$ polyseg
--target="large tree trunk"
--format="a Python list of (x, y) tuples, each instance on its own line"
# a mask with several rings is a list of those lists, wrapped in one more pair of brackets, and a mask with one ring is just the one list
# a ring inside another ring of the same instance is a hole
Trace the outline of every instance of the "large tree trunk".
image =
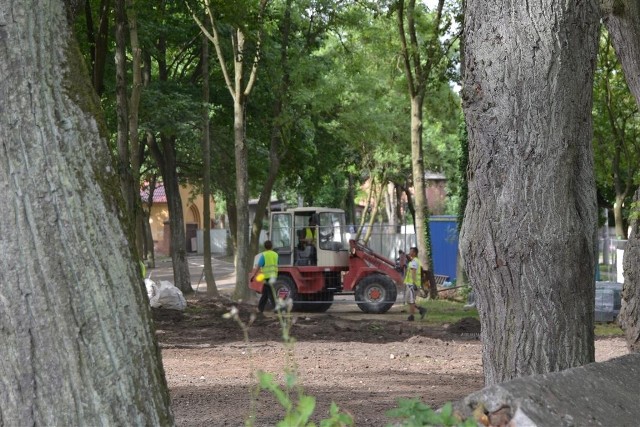
[(95, 119), (100, 109), (81, 59), (79, 50), (67, 25), (62, 1), (36, 2), (4, 1), (4, 14), (0, 14), (0, 97), (3, 111), (0, 115), (0, 204), (0, 326), (0, 376), (2, 383), (0, 397), (0, 424), (15, 425), (168, 425), (173, 423), (168, 392), (153, 331), (148, 301), (116, 208), (122, 204), (117, 177), (107, 148), (104, 122)]
[(469, 192), (460, 241), (467, 273), (476, 293), (482, 328), (484, 374), (487, 385), (526, 375), (556, 371), (594, 361), (594, 289), (596, 221), (596, 199), (591, 146), (591, 114), (593, 75), (596, 61), (598, 28), (598, 6), (595, 1), (555, 3), (553, 8), (539, 3), (513, 1), (499, 4), (480, 0), (468, 0), (465, 20), (465, 68), (463, 102), (469, 133)]
[[(625, 73), (625, 79), (639, 106), (640, 106), (640, 4), (635, 0), (623, 0), (613, 1), (603, 1), (604, 22), (611, 36), (612, 43)], [(640, 270), (638, 261), (640, 257), (640, 236), (638, 230), (638, 219), (632, 219), (632, 228), (624, 255), (624, 274), (625, 280), (623, 290), (622, 306), (619, 318), (620, 324), (625, 332), (627, 343), (632, 351), (640, 351)], [(636, 203), (634, 210), (638, 211), (637, 204), (640, 200), (640, 190), (638, 190), (634, 199)]]
[[(640, 230), (638, 226), (639, 221), (637, 217), (638, 208), (635, 209), (636, 215), (631, 222), (631, 230), (624, 254), (624, 281), (622, 299), (622, 305), (618, 321), (624, 331), (629, 349), (634, 352), (640, 352), (640, 263), (637, 262), (640, 258)], [(635, 194), (634, 201), (636, 204), (640, 203), (640, 189)]]
[(193, 292), (190, 280), (190, 275), (186, 255), (186, 237), (181, 197), (179, 191), (179, 185), (177, 173), (175, 145), (175, 140), (171, 137), (164, 135), (160, 137), (160, 144), (154, 139), (151, 140), (150, 148), (161, 171), (168, 206), (170, 231), (170, 253), (172, 261), (174, 280), (174, 285), (180, 289), (185, 295)]

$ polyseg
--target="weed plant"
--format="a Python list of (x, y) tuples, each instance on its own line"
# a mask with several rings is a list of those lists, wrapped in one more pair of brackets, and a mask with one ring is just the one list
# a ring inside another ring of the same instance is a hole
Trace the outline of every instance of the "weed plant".
[[(315, 397), (305, 394), (303, 389), (298, 380), (298, 368), (294, 356), (295, 340), (290, 333), (294, 318), (291, 315), (292, 303), (290, 299), (284, 301), (279, 299), (276, 308), (277, 317), (280, 324), (285, 352), (285, 361), (284, 384), (280, 385), (273, 374), (261, 370), (257, 371), (258, 384), (253, 390), (249, 415), (245, 422), (246, 427), (254, 427), (256, 419), (256, 402), (261, 391), (266, 391), (272, 394), (285, 411), (283, 419), (277, 423), (277, 427), (317, 427), (315, 423), (310, 420), (315, 411), (316, 403)], [(355, 425), (353, 419), (350, 414), (341, 411), (333, 401), (330, 406), (329, 417), (321, 420), (319, 427), (347, 427)], [(244, 339), (248, 346), (248, 353), (251, 371), (255, 372), (252, 359), (251, 344), (249, 337), (249, 327), (256, 320), (256, 315), (252, 314), (247, 325), (239, 317), (237, 308), (233, 307), (231, 311), (223, 316), (236, 321), (242, 330)]]
[[(316, 397), (305, 394), (298, 380), (298, 368), (294, 358), (295, 340), (290, 333), (294, 319), (291, 314), (292, 301), (279, 299), (276, 310), (282, 333), (283, 344), (285, 348), (285, 361), (284, 384), (280, 385), (273, 374), (261, 370), (257, 371), (258, 384), (253, 390), (249, 415), (245, 422), (246, 427), (254, 427), (256, 420), (256, 402), (261, 391), (266, 391), (272, 394), (285, 411), (283, 419), (276, 424), (277, 427), (351, 427), (356, 425), (353, 417), (349, 414), (340, 410), (339, 406), (333, 401), (330, 406), (329, 417), (323, 419), (317, 424), (311, 421), (316, 407)], [(477, 424), (474, 418), (463, 420), (453, 412), (451, 403), (446, 404), (438, 412), (416, 398), (414, 399), (398, 399), (398, 407), (387, 411), (385, 416), (399, 420), (388, 425), (388, 427), (414, 427), (445, 426), (475, 427)], [(250, 326), (256, 319), (256, 315), (252, 314), (248, 323), (244, 323), (240, 318), (237, 308), (233, 307), (224, 317), (236, 321), (242, 330), (244, 339), (248, 347), (249, 366), (252, 372), (256, 372), (254, 368), (249, 333)]]

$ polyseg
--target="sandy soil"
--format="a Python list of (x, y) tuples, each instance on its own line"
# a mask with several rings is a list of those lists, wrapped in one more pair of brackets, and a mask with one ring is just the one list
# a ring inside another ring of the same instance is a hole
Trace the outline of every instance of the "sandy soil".
[[(256, 426), (272, 426), (282, 419), (284, 411), (271, 394), (257, 389), (256, 371), (260, 369), (274, 374), (280, 384), (284, 382), (285, 370), (294, 368), (304, 393), (316, 397), (315, 422), (327, 417), (331, 401), (354, 417), (356, 426), (384, 426), (392, 421), (384, 412), (397, 406), (397, 399), (416, 397), (436, 408), (445, 402), (459, 399), (483, 387), (481, 359), (481, 344), (478, 339), (479, 325), (470, 319), (442, 327), (430, 325), (428, 319), (412, 323), (406, 322), (401, 303), (383, 315), (365, 315), (354, 304), (336, 304), (325, 314), (294, 314), (290, 334), (297, 340), (290, 351), (283, 343), (280, 321), (273, 313), (246, 326), (247, 340), (239, 323), (221, 316), (232, 306), (226, 301), (204, 299), (200, 296), (188, 299), (192, 309), (188, 315), (158, 310), (154, 315), (175, 417), (178, 426), (243, 426), (247, 417), (254, 416)], [(600, 361), (628, 353), (622, 338), (609, 338), (596, 341), (596, 359)], [(239, 306), (240, 319), (247, 325), (253, 306)]]

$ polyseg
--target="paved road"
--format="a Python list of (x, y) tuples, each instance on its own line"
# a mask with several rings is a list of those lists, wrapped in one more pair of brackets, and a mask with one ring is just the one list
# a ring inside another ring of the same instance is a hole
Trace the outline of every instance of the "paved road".
[[(217, 288), (221, 293), (232, 293), (235, 286), (235, 272), (233, 262), (228, 261), (212, 257), (212, 267)], [(187, 259), (189, 267), (192, 288), (199, 293), (201, 292), (206, 293), (206, 282), (203, 275), (204, 263), (204, 259), (202, 255), (189, 255)], [(170, 258), (162, 258), (156, 261), (156, 268), (148, 270), (147, 274), (151, 273), (151, 279), (157, 282), (164, 280), (174, 283), (172, 263)]]

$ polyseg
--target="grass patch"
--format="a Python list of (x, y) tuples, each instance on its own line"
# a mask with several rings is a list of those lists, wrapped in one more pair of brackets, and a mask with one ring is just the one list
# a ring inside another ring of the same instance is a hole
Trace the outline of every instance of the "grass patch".
[(208, 311), (206, 307), (190, 304), (188, 302), (187, 306), (184, 311), (189, 314), (193, 315), (197, 315), (205, 313), (209, 312)]
[(425, 319), (426, 323), (439, 325), (454, 323), (464, 318), (469, 317), (478, 318), (478, 313), (476, 308), (465, 308), (463, 303), (447, 300), (427, 300), (419, 303), (419, 304), (427, 308), (427, 315)]
[(617, 323), (595, 323), (595, 336), (600, 338), (605, 337), (620, 336), (624, 336), (624, 332)]
[[(427, 315), (424, 321), (429, 324), (436, 325), (452, 324), (466, 317), (479, 318), (478, 313), (476, 308), (465, 308), (463, 303), (447, 300), (422, 300), (419, 305), (426, 307), (428, 311)], [(595, 337), (600, 338), (607, 337), (624, 336), (624, 333), (617, 323), (613, 322), (609, 323), (595, 323)]]

